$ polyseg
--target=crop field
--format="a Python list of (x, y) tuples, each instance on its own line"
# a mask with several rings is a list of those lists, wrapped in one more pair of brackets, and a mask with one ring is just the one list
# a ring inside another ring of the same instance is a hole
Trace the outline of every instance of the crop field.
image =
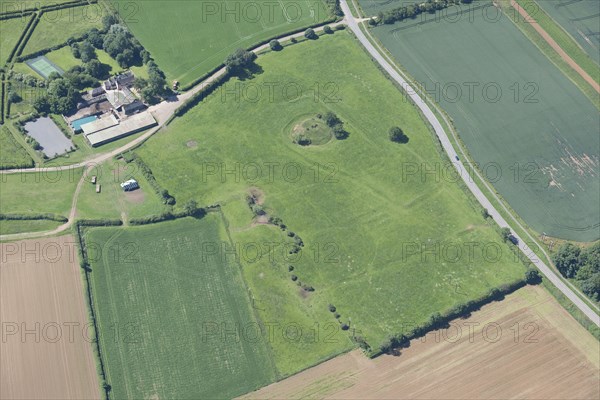
[(8, 60), (9, 55), (17, 43), (22, 32), (25, 28), (30, 17), (26, 17), (22, 18), (14, 18), (0, 21), (0, 65), (4, 65)]
[(16, 140), (6, 126), (0, 127), (0, 169), (27, 167), (33, 167), (33, 161), (27, 152)]
[(541, 0), (536, 2), (538, 6), (555, 20), (566, 31), (572, 36), (588, 55), (598, 63), (600, 63), (600, 28), (598, 21), (600, 11), (597, 0)]
[(71, 205), (71, 200), (82, 173), (82, 169), (71, 170), (53, 171), (40, 170), (32, 173), (19, 173), (7, 175), (0, 175), (0, 183), (3, 187), (0, 191), (0, 213), (17, 213), (24, 214), (53, 213), (68, 216)]
[[(525, 10), (530, 10), (533, 15), (529, 14), (559, 45), (569, 56), (597, 82), (600, 82), (600, 67), (598, 64), (598, 57), (600, 57), (598, 49), (594, 52), (596, 57), (592, 54), (588, 54), (576, 40), (560, 25), (542, 9), (539, 6), (534, 0), (516, 0)], [(596, 15), (596, 22), (598, 25), (598, 18), (600, 18), (600, 8), (597, 7), (598, 15)], [(590, 44), (586, 40), (585, 44)], [(531, 21), (525, 21), (528, 23)]]
[(329, 18), (329, 13), (322, 0), (283, 0), (276, 2), (247, 2), (235, 0), (223, 0), (200, 2), (193, 2), (181, 0), (155, 1), (132, 3), (127, 0), (113, 0), (113, 4), (120, 14), (125, 23), (155, 59), (157, 63), (166, 74), (168, 79), (176, 79), (184, 86), (207, 73), (222, 63), (226, 57), (238, 48), (247, 48), (263, 40), (300, 28), (321, 22)]
[(600, 349), (598, 341), (583, 328), (541, 287), (526, 287), (508, 296), (502, 301), (485, 306), (466, 319), (453, 321), (448, 328), (432, 332), (424, 338), (412, 342), (409, 348), (401, 350), (400, 356), (384, 355), (373, 360), (365, 358), (358, 350), (341, 356), (243, 397), (245, 399), (325, 398), (346, 399), (496, 399), (523, 398), (566, 399), (594, 399), (599, 397)]
[(71, 37), (77, 37), (94, 27), (101, 28), (101, 21), (102, 15), (100, 6), (96, 4), (84, 6), (67, 8), (43, 13), (41, 18), (25, 47), (23, 53), (25, 55), (66, 42)]
[(108, 379), (114, 398), (170, 398), (185, 399), (208, 398), (230, 398), (258, 388), (274, 380), (276, 375), (266, 340), (250, 340), (240, 332), (244, 327), (258, 328), (238, 266), (234, 258), (227, 259), (206, 252), (206, 246), (219, 244), (228, 239), (218, 214), (210, 214), (201, 220), (188, 219), (138, 227), (116, 228), (95, 228), (86, 234), (86, 246), (101, 249), (90, 253), (92, 264), (91, 281), (100, 334), (100, 341)]
[[(200, 204), (222, 204), (234, 241), (242, 247), (250, 243), (283, 243), (289, 239), (286, 233), (253, 218), (245, 199), (252, 187), (262, 196), (268, 215), (278, 217), (306, 243), (300, 260), (290, 261), (280, 246), (275, 257), (241, 257), (244, 273), (263, 322), (296, 323), (309, 332), (317, 321), (322, 329), (320, 339), (290, 341), (277, 338), (272, 342), (278, 368), (284, 376), (353, 346), (348, 339), (352, 332), (378, 347), (388, 334), (400, 332), (407, 321), (423, 324), (433, 312), (446, 310), (460, 302), (486, 294), (493, 287), (521, 278), (524, 270), (462, 190), (447, 179), (426, 178), (415, 172), (422, 166), (434, 168), (442, 163), (432, 136), (419, 115), (396, 88), (385, 79), (348, 33), (342, 31), (259, 57), (257, 70), (263, 71), (250, 80), (233, 79), (143, 145), (138, 152), (154, 172), (157, 181), (175, 197), (180, 206), (193, 198)], [(298, 146), (290, 136), (297, 122), (326, 111), (334, 111), (344, 123), (350, 137), (318, 146)], [(407, 246), (455, 244), (460, 247), (471, 241), (498, 246), (498, 257), (490, 262), (478, 250), (472, 259), (445, 261), (407, 250)], [(405, 144), (391, 143), (387, 131), (394, 125), (401, 126), (411, 140)], [(333, 305), (354, 331), (343, 332), (327, 304)], [(262, 96), (244, 97), (245, 87), (265, 88), (273, 84), (273, 96), (265, 89)], [(293, 264), (299, 281), (316, 289), (308, 293), (291, 280), (288, 264)], [(295, 91), (283, 92), (285, 85), (294, 85)]]
[[(600, 201), (599, 158), (598, 111), (587, 97), (536, 49), (504, 14), (493, 24), (480, 11), (452, 23), (446, 19), (420, 24), (412, 21), (376, 27), (373, 33), (452, 118), (461, 138), (484, 173), (515, 211), (536, 231), (560, 238), (586, 242), (598, 239), (600, 218), (597, 205)], [(454, 61), (450, 64), (440, 62), (450, 50)]]
[(0, 244), (0, 255), (2, 262), (0, 272), (0, 312), (3, 336), (0, 345), (0, 381), (0, 397), (4, 399), (97, 399), (101, 397), (93, 350), (93, 329), (89, 330), (89, 321), (82, 281), (82, 274), (77, 258), (74, 238), (70, 236)]

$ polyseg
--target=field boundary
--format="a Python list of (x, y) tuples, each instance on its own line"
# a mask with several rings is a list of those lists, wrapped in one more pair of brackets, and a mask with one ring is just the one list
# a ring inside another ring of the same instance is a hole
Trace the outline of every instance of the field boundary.
[(111, 387), (107, 380), (106, 369), (100, 342), (100, 331), (99, 331), (89, 274), (91, 272), (84, 235), (85, 227), (122, 226), (122, 221), (118, 220), (107, 220), (103, 221), (85, 220), (79, 220), (75, 222), (73, 229), (76, 239), (76, 243), (80, 265), (84, 275), (86, 297), (90, 321), (93, 325), (95, 338), (95, 354), (97, 363), (97, 371), (101, 379), (100, 384), (105, 396), (105, 400), (110, 400), (110, 393)]

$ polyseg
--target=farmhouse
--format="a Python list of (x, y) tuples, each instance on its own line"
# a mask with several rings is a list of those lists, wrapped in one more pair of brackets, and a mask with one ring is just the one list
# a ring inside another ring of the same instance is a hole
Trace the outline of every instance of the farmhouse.
[(138, 182), (134, 179), (131, 179), (127, 181), (120, 184), (121, 188), (125, 191), (131, 191), (135, 190), (139, 188), (139, 186)]
[(135, 78), (134, 74), (130, 70), (124, 73), (111, 78), (104, 82), (103, 86), (106, 91), (111, 90), (115, 90), (132, 85)]

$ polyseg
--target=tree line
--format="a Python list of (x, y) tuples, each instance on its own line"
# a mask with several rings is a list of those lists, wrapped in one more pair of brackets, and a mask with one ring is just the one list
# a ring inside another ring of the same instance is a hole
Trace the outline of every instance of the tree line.
[(380, 11), (377, 16), (377, 21), (371, 20), (372, 25), (378, 23), (391, 24), (411, 18), (414, 18), (422, 13), (434, 13), (439, 10), (455, 5), (464, 4), (468, 4), (475, 0), (427, 0), (404, 6), (399, 7), (386, 11)]
[(583, 249), (570, 243), (566, 243), (560, 246), (553, 258), (553, 261), (562, 275), (567, 278), (573, 278), (577, 281), (578, 285), (585, 294), (595, 301), (600, 301), (600, 242), (597, 242), (591, 246)]

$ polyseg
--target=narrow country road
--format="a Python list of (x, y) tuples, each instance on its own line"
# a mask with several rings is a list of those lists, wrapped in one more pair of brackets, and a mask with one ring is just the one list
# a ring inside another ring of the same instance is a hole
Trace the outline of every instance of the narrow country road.
[(375, 48), (362, 31), (357, 20), (353, 17), (346, 0), (340, 0), (347, 24), (357, 38), (369, 53), (392, 78), (403, 87), (406, 93), (421, 111), (432, 126), (444, 149), (466, 185), (481, 205), (501, 228), (508, 227), (519, 241), (518, 246), (523, 253), (540, 271), (554, 285), (593, 322), (596, 326), (600, 327), (600, 316), (593, 310), (570, 289), (555, 272), (536, 256), (534, 252), (528, 247), (523, 239), (519, 237), (478, 187), (461, 161), (456, 160), (456, 153), (444, 129), (434, 113), (427, 104), (411, 86)]

